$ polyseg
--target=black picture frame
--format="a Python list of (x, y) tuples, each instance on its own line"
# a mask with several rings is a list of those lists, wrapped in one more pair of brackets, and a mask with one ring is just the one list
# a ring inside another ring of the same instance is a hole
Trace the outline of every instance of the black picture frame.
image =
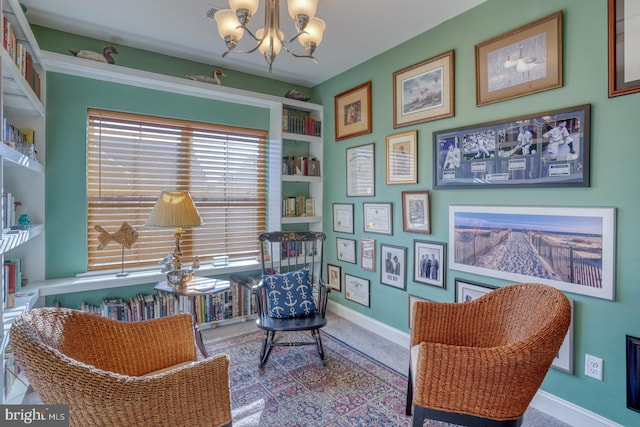
[(441, 189), (516, 187), (588, 187), (590, 163), (590, 104), (582, 105), (439, 131), (433, 133), (433, 158), (434, 188)]
[(640, 338), (628, 335), (626, 335), (626, 377), (627, 399), (627, 408), (640, 413)]
[(381, 244), (380, 249), (380, 283), (392, 287), (404, 290), (406, 290), (407, 262), (407, 248), (399, 246), (386, 244)]

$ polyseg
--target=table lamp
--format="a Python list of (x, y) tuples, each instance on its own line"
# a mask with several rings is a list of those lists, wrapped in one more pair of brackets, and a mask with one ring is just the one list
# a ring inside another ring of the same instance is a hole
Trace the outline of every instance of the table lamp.
[(188, 191), (162, 191), (156, 203), (147, 220), (145, 225), (157, 227), (175, 227), (175, 248), (172, 261), (174, 270), (180, 271), (182, 266), (181, 235), (183, 227), (201, 226), (203, 222), (191, 197)]

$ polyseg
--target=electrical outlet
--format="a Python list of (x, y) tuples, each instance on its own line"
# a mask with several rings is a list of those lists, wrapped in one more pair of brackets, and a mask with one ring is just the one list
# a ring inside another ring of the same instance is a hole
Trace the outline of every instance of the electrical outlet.
[(600, 381), (603, 381), (603, 359), (587, 354), (585, 356), (585, 375), (592, 377)]

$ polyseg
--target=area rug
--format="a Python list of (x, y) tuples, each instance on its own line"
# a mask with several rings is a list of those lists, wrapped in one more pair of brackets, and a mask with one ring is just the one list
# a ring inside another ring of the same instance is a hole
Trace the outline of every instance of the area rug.
[[(411, 426), (411, 417), (405, 415), (405, 403), (407, 378), (328, 334), (321, 333), (325, 352), (325, 366), (321, 363), (315, 346), (289, 347), (275, 347), (262, 373), (258, 368), (261, 333), (257, 332), (207, 343), (208, 354), (227, 353), (230, 357), (230, 378), (233, 427), (266, 426), (350, 427), (354, 426), (371, 427)], [(296, 333), (299, 336), (281, 335), (286, 340), (311, 339), (310, 333)]]

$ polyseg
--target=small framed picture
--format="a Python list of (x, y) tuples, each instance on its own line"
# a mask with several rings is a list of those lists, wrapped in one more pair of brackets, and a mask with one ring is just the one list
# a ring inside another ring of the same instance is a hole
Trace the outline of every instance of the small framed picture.
[(403, 247), (385, 244), (381, 244), (381, 269), (380, 280), (382, 284), (405, 290), (406, 288), (406, 258), (407, 248)]
[(347, 188), (346, 193), (347, 197), (375, 196), (375, 173), (374, 168), (375, 160), (374, 143), (364, 145), (348, 148), (346, 150), (346, 182)]
[(336, 238), (337, 250), (337, 260), (355, 264), (356, 264), (356, 241), (352, 239)]
[(347, 274), (345, 274), (345, 298), (367, 307), (370, 307), (370, 282), (369, 280)]
[(408, 297), (408, 325), (409, 329), (411, 329), (413, 321), (414, 313), (414, 303), (420, 301), (430, 301), (430, 300), (413, 295), (409, 294)]
[(342, 284), (341, 280), (342, 278), (341, 267), (336, 265), (327, 263), (327, 283), (330, 289), (340, 292), (342, 291)]
[(360, 240), (361, 248), (361, 268), (368, 271), (375, 271), (375, 240), (367, 238), (363, 238)]
[(354, 215), (354, 204), (333, 203), (333, 231), (336, 232), (348, 233), (353, 234), (354, 232), (354, 225), (353, 221)]
[(570, 299), (569, 300), (571, 307), (571, 321), (565, 338), (561, 346), (552, 363), (551, 367), (557, 370), (573, 375), (574, 369), (573, 340), (574, 309), (574, 300)]
[(446, 284), (445, 278), (446, 266), (446, 243), (440, 242), (434, 242), (414, 240), (414, 281), (416, 282), (439, 287), (444, 289)]
[(609, 75), (609, 97), (630, 94), (640, 91), (640, 49), (638, 49), (638, 29), (640, 25), (640, 19), (637, 3), (624, 0), (608, 0), (608, 41)]
[(496, 288), (494, 287), (482, 284), (475, 282), (464, 280), (456, 278), (454, 281), (455, 285), (456, 292), (455, 299), (456, 302), (466, 302), (474, 300), (490, 292)]
[(430, 225), (429, 192), (425, 190), (426, 191), (402, 191), (402, 198), (403, 231), (408, 232), (420, 233), (427, 234), (431, 234)]
[(336, 95), (334, 99), (335, 121), (335, 140), (339, 141), (344, 139), (366, 134), (371, 133), (372, 129), (372, 121), (371, 80), (358, 86)]
[(387, 168), (386, 181), (387, 184), (411, 184), (417, 183), (417, 131), (411, 131), (387, 136), (386, 141), (386, 150), (387, 154), (386, 161), (386, 170)]
[(367, 232), (392, 235), (392, 203), (363, 203), (363, 221), (364, 231)]

